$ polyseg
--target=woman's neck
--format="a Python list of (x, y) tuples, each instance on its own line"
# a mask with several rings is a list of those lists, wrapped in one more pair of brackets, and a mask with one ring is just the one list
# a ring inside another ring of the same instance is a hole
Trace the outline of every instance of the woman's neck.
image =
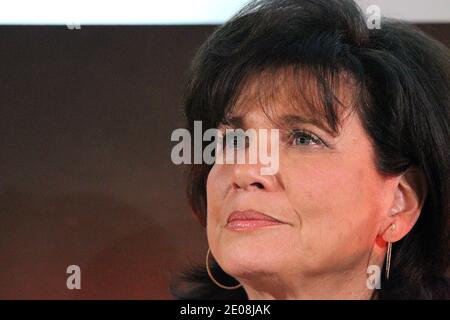
[(242, 282), (247, 295), (250, 300), (266, 300), (277, 299), (288, 300), (292, 299), (299, 300), (321, 300), (328, 299), (332, 300), (336, 299), (343, 300), (369, 300), (375, 291), (367, 286), (367, 274), (364, 272), (358, 273), (352, 272), (350, 273), (343, 273), (328, 275), (320, 275), (305, 277), (294, 277), (298, 280), (296, 281), (271, 277), (259, 278), (257, 282), (252, 281), (249, 279)]

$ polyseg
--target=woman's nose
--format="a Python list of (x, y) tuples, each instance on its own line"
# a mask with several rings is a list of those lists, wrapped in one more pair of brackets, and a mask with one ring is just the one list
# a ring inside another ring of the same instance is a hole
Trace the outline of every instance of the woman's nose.
[(274, 191), (278, 186), (277, 178), (276, 175), (261, 175), (261, 166), (258, 164), (234, 164), (232, 171), (232, 185), (233, 189), (237, 190), (252, 191)]

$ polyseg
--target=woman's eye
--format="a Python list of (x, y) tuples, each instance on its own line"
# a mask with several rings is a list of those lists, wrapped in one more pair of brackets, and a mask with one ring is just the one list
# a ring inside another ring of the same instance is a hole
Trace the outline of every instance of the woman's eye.
[(291, 144), (295, 146), (303, 146), (320, 145), (324, 145), (320, 138), (310, 133), (304, 131), (294, 130), (291, 134)]
[(229, 133), (223, 135), (223, 146), (227, 148), (235, 149), (239, 149), (243, 148), (246, 144), (246, 139), (244, 135), (237, 133)]

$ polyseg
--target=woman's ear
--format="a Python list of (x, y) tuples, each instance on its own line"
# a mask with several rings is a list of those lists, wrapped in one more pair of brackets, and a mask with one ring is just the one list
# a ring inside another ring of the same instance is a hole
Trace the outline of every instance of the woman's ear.
[(394, 189), (394, 195), (392, 204), (390, 208), (384, 225), (382, 237), (387, 242), (395, 242), (403, 238), (413, 228), (419, 217), (425, 201), (427, 193), (427, 185), (425, 176), (420, 170), (414, 167), (412, 167), (399, 177)]

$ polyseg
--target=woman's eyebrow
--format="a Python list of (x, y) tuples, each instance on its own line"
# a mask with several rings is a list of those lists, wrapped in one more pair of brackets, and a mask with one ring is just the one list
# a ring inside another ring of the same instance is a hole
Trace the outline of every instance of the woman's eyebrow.
[(239, 116), (227, 116), (229, 117), (225, 117), (221, 123), (221, 124), (236, 128), (243, 128), (244, 122), (244, 121), (243, 117)]
[(337, 136), (337, 133), (333, 131), (321, 121), (317, 119), (313, 118), (309, 118), (299, 115), (290, 114), (281, 117), (280, 122), (283, 126), (292, 127), (296, 125), (303, 124), (311, 124), (315, 126), (324, 131), (333, 137)]
[[(312, 118), (308, 118), (300, 115), (294, 114), (287, 114), (289, 115), (282, 116), (280, 120), (276, 121), (276, 123), (279, 123), (282, 127), (286, 127), (290, 128), (300, 124), (311, 124), (315, 126), (329, 134), (330, 136), (335, 137), (337, 136), (337, 133), (331, 130), (328, 126), (324, 125), (322, 121)], [(230, 117), (225, 117), (221, 124), (235, 128), (246, 129), (244, 117), (240, 116), (228, 116)]]

